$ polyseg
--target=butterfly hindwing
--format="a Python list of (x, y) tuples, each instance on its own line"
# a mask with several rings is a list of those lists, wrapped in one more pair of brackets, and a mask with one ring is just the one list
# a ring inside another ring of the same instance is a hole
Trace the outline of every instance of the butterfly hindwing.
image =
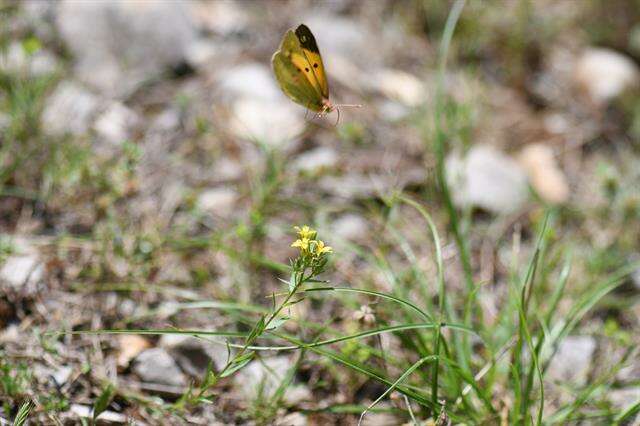
[(311, 82), (319, 91), (324, 98), (329, 98), (328, 80), (327, 80), (321, 55), (318, 48), (315, 38), (309, 28), (306, 25), (302, 24), (296, 28), (295, 33), (300, 45), (305, 60), (300, 64), (306, 67), (302, 69), (307, 73)]
[(275, 53), (272, 59), (272, 66), (278, 82), (283, 92), (295, 102), (305, 107), (314, 111), (320, 111), (323, 107), (323, 98), (318, 81), (310, 78), (305, 73), (303, 65), (305, 65), (304, 55), (298, 38), (291, 29), (285, 35), (280, 47), (280, 50)]

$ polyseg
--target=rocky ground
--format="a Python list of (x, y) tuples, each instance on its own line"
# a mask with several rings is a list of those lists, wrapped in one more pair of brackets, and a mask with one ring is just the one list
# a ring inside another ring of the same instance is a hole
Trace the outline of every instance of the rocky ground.
[[(578, 395), (588, 395), (574, 422), (594, 415), (593, 425), (640, 401), (640, 318), (640, 72), (640, 11), (625, 1), (467, 2), (454, 35), (442, 88), (445, 105), (438, 105), (438, 47), (450, 5), (446, 2), (246, 2), (166, 1), (78, 2), (0, 2), (0, 384), (1, 418), (12, 419), (23, 401), (33, 400), (32, 424), (73, 424), (90, 417), (98, 399), (113, 385), (110, 403), (99, 421), (108, 424), (355, 424), (361, 411), (386, 389), (380, 384), (317, 354), (267, 353), (212, 388), (213, 404), (194, 403), (183, 396), (228, 359), (225, 345), (187, 335), (71, 334), (75, 331), (118, 329), (182, 329), (247, 331), (248, 321), (270, 306), (269, 294), (282, 290), (283, 264), (292, 256), (293, 225), (312, 224), (335, 250), (326, 278), (333, 283), (391, 293), (417, 301), (423, 296), (420, 280), (429, 282), (425, 304), (436, 306), (434, 247), (422, 219), (413, 209), (392, 203), (402, 190), (431, 212), (442, 237), (447, 289), (452, 295), (464, 291), (463, 270), (435, 172), (438, 110), (447, 136), (446, 177), (470, 251), (482, 320), (480, 337), (503, 346), (501, 307), (510, 299), (509, 282), (529, 261), (545, 211), (552, 212), (547, 265), (534, 296), (541, 314), (570, 261), (571, 269), (565, 296), (557, 305), (558, 318), (578, 318), (574, 304), (596, 284), (619, 277), (617, 286), (581, 314), (570, 334), (558, 344), (545, 372), (547, 412), (551, 417)], [(270, 58), (287, 28), (304, 21), (315, 33), (328, 71), (333, 103), (359, 103), (363, 108), (342, 110), (338, 125), (335, 115), (315, 120), (281, 94), (270, 68)], [(372, 298), (325, 299), (299, 303), (294, 316), (345, 334), (366, 328), (360, 306), (370, 304), (375, 322), (392, 323), (397, 313)], [(365, 417), (369, 425), (401, 424), (411, 420), (396, 397)], [(386, 335), (380, 342), (393, 357), (415, 360), (405, 343)], [(510, 407), (511, 393), (496, 386), (492, 391), (496, 406)], [(366, 363), (369, 356), (354, 342), (338, 349)], [(278, 394), (281, 382), (296, 364), (295, 374), (283, 395)], [(302, 324), (288, 324), (288, 332), (304, 334)], [(497, 352), (478, 355), (478, 369)]]

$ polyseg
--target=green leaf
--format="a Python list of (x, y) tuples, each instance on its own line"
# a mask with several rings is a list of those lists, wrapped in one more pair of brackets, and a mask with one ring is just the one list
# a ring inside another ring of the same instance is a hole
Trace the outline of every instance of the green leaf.
[(272, 330), (276, 329), (282, 325), (290, 319), (290, 317), (284, 316), (279, 318), (274, 318), (268, 325), (265, 330)]
[(242, 368), (249, 363), (252, 359), (255, 353), (253, 352), (249, 352), (237, 358), (227, 370), (223, 371), (220, 375), (221, 378), (230, 376), (231, 375)]
[(97, 399), (93, 407), (93, 420), (95, 421), (100, 414), (106, 410), (112, 399), (115, 391), (113, 384), (109, 383), (104, 389), (100, 395)]
[(32, 408), (33, 408), (33, 404), (31, 400), (28, 400), (21, 405), (19, 409), (15, 419), (12, 426), (20, 426), (24, 425)]

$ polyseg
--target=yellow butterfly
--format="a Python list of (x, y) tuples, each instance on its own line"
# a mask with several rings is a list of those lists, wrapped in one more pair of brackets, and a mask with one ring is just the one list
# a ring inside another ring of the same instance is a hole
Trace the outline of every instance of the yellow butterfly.
[(327, 114), (335, 110), (339, 111), (338, 107), (345, 106), (359, 107), (361, 105), (333, 105), (329, 99), (329, 89), (322, 59), (315, 38), (309, 28), (302, 23), (294, 30), (290, 29), (286, 33), (281, 43), (279, 50), (275, 52), (272, 58), (272, 67), (281, 89), (291, 100), (315, 112), (320, 116)]

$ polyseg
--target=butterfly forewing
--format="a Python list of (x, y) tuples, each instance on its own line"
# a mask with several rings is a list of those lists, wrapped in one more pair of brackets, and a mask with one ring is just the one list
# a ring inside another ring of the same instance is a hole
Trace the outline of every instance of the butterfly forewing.
[(275, 53), (272, 59), (272, 66), (278, 82), (283, 92), (295, 102), (305, 107), (314, 111), (321, 111), (323, 107), (322, 96), (319, 90), (319, 86), (313, 85), (311, 81), (294, 61), (298, 61), (303, 55), (298, 38), (290, 29), (285, 35), (280, 47), (280, 50)]
[(308, 77), (314, 87), (316, 87), (324, 98), (329, 98), (328, 80), (327, 80), (321, 55), (314, 36), (310, 30), (306, 25), (302, 24), (296, 28), (295, 34), (299, 42), (305, 61), (300, 63), (306, 67), (302, 69)]

